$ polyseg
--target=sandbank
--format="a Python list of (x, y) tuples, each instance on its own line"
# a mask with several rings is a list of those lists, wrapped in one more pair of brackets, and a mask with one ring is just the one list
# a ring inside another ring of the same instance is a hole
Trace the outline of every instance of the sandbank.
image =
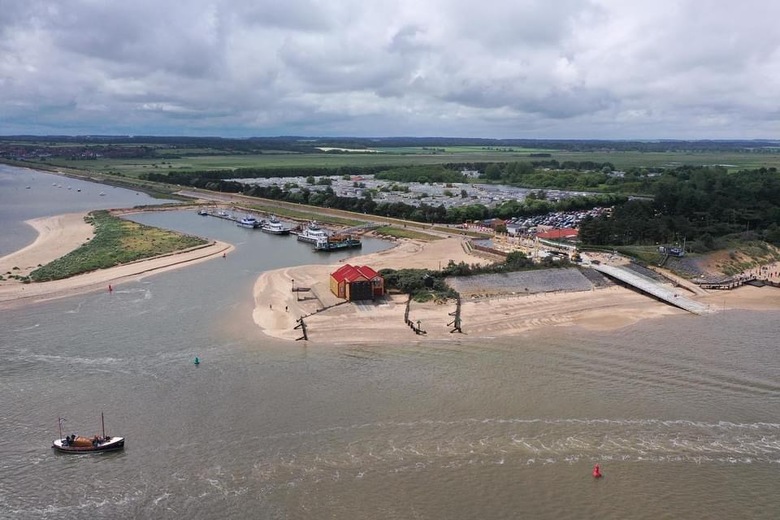
[[(610, 330), (630, 325), (644, 319), (686, 314), (680, 310), (618, 286), (585, 291), (467, 299), (462, 302), (462, 333), (451, 332), (455, 302), (411, 304), (410, 319), (427, 332), (417, 336), (404, 322), (406, 295), (394, 295), (377, 302), (343, 303), (329, 291), (329, 276), (340, 264), (291, 267), (262, 273), (255, 283), (253, 320), (267, 336), (296, 341), (303, 333), (295, 328), (298, 318), (304, 315), (310, 342), (328, 344), (366, 344), (444, 341), (458, 339), (469, 341), (516, 335), (526, 331), (555, 326), (577, 326), (591, 330)], [(100, 290), (157, 273), (220, 256), (231, 251), (233, 246), (219, 241), (205, 246), (52, 282), (24, 284), (15, 280), (0, 280), (0, 309)], [(39, 235), (32, 244), (0, 259), (0, 273), (12, 272), (21, 276), (77, 248), (93, 236), (93, 227), (84, 221), (85, 212), (28, 220)], [(451, 236), (429, 242), (401, 239), (389, 250), (349, 259), (349, 263), (370, 266), (377, 270), (384, 268), (418, 268), (439, 269), (451, 261), (472, 264), (490, 261), (469, 248), (463, 238)], [(686, 296), (708, 304), (715, 313), (733, 310), (780, 311), (780, 292), (777, 288), (744, 286), (730, 291), (696, 291)]]
[[(526, 331), (555, 326), (577, 326), (587, 330), (612, 330), (631, 325), (643, 320), (671, 316), (686, 316), (686, 312), (625, 288), (614, 286), (579, 292), (564, 292), (468, 299), (461, 302), (462, 333), (451, 332), (455, 302), (411, 304), (409, 318), (427, 332), (424, 336), (416, 334), (403, 322), (407, 296), (393, 295), (377, 302), (343, 303), (329, 291), (329, 274), (338, 268), (338, 264), (299, 266), (266, 272), (260, 275), (254, 287), (255, 308), (253, 314), (254, 321), (267, 336), (287, 340), (299, 340), (304, 334), (296, 327), (298, 318), (305, 317), (309, 342), (327, 344), (427, 343), (451, 340), (471, 341), (516, 335)], [(377, 270), (384, 268), (422, 268), (437, 269), (452, 260), (456, 262), (479, 263), (486, 260), (470, 253), (458, 237), (429, 242), (402, 239), (396, 247), (377, 253), (348, 259), (352, 265), (368, 265)], [(733, 309), (756, 310), (780, 310), (780, 290), (776, 288), (744, 286), (734, 290), (709, 293), (700, 289), (685, 296), (709, 304), (713, 313)], [(307, 291), (292, 291), (304, 287)]]
[(31, 244), (0, 259), (0, 272), (6, 279), (0, 282), (0, 309), (13, 307), (89, 292), (108, 289), (109, 283), (113, 286), (129, 281), (137, 280), (149, 275), (220, 256), (234, 250), (232, 245), (217, 241), (181, 252), (165, 255), (92, 272), (57, 281), (25, 284), (13, 279), (7, 279), (7, 273), (25, 276), (40, 265), (44, 265), (76, 249), (94, 235), (94, 227), (84, 221), (85, 213), (74, 213), (65, 215), (33, 219), (26, 222), (38, 232), (36, 240)]
[(25, 276), (37, 268), (65, 255), (89, 240), (94, 236), (94, 227), (85, 221), (86, 212), (81, 212), (55, 216), (38, 218), (24, 221), (38, 233), (36, 240), (22, 249), (0, 258), (0, 274), (4, 275), (11, 270), (13, 274)]

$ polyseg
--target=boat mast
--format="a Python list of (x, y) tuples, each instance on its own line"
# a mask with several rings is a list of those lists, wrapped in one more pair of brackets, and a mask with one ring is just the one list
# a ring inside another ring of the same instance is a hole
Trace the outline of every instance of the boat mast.
[(104, 416), (103, 412), (101, 412), (101, 422), (102, 426), (103, 438), (107, 437), (106, 436), (105, 433)]
[(61, 430), (61, 426), (62, 420), (59, 416), (58, 418), (58, 423), (59, 439), (62, 439)]

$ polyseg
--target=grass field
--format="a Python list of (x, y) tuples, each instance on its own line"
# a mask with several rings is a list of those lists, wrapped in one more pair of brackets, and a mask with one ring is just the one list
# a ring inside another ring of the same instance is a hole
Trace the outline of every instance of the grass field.
[[(163, 173), (177, 171), (232, 170), (243, 168), (304, 168), (311, 167), (336, 169), (342, 166), (386, 166), (391, 167), (426, 164), (485, 162), (528, 162), (541, 159), (529, 157), (530, 153), (549, 153), (550, 157), (543, 160), (609, 162), (619, 169), (627, 169), (633, 167), (674, 167), (682, 165), (723, 165), (732, 171), (762, 167), (780, 167), (780, 153), (716, 152), (687, 153), (683, 152), (575, 152), (513, 148), (509, 152), (471, 146), (467, 147), (450, 147), (441, 152), (415, 147), (384, 149), (382, 153), (328, 154), (267, 153), (254, 155), (228, 154), (200, 155), (188, 150), (164, 150), (164, 156), (156, 159), (101, 159), (85, 161), (48, 158), (44, 164), (108, 174), (119, 174), (134, 178), (146, 172)], [(35, 166), (35, 162), (29, 161), (30, 166)]]
[(414, 239), (428, 242), (430, 241), (442, 239), (443, 237), (406, 228), (402, 228), (391, 226), (384, 226), (375, 230), (376, 234), (382, 236), (387, 236), (397, 238), (403, 238)]

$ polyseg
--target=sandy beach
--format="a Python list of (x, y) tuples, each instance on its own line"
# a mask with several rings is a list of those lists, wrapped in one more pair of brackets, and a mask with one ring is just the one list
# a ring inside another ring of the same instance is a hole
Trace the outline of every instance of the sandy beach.
[(85, 213), (75, 213), (51, 217), (40, 218), (27, 221), (38, 233), (36, 240), (25, 248), (0, 258), (0, 272), (6, 279), (0, 282), (0, 309), (59, 298), (82, 293), (108, 289), (109, 284), (115, 286), (128, 281), (137, 280), (149, 275), (218, 257), (233, 250), (233, 245), (220, 242), (215, 242), (183, 252), (131, 263), (52, 282), (24, 284), (16, 280), (8, 279), (7, 273), (25, 276), (40, 265), (44, 265), (76, 249), (94, 235), (93, 227), (84, 221)]
[[(427, 332), (423, 335), (415, 334), (404, 322), (406, 295), (393, 295), (376, 302), (343, 303), (329, 291), (329, 276), (341, 263), (329, 265), (313, 265), (285, 268), (262, 273), (255, 282), (253, 319), (262, 333), (278, 339), (295, 340), (303, 336), (296, 319), (305, 317), (309, 342), (328, 344), (431, 342), (456, 339), (473, 340), (515, 335), (525, 331), (554, 326), (579, 326), (589, 330), (608, 330), (623, 327), (645, 319), (684, 314), (684, 312), (627, 289), (615, 286), (579, 292), (565, 292), (464, 299), (462, 306), (462, 333), (451, 332), (455, 302), (411, 304), (409, 318)], [(100, 290), (149, 275), (219, 257), (233, 249), (231, 244), (215, 242), (203, 247), (51, 282), (23, 284), (15, 280), (0, 281), (0, 309)], [(77, 248), (93, 235), (92, 226), (84, 222), (84, 213), (76, 213), (27, 221), (39, 234), (33, 244), (0, 259), (0, 274), (11, 272), (22, 275)], [(462, 237), (451, 236), (429, 242), (401, 239), (389, 250), (350, 259), (352, 265), (367, 265), (377, 270), (385, 268), (439, 268), (451, 261), (472, 264), (491, 261), (472, 252)], [(745, 286), (731, 291), (696, 291), (685, 295), (707, 304), (715, 312), (739, 309), (766, 311), (780, 309), (780, 292), (777, 288)]]
[[(303, 266), (266, 272), (259, 277), (254, 288), (255, 308), (253, 316), (255, 322), (268, 336), (295, 341), (303, 336), (301, 330), (295, 328), (299, 317), (304, 316), (309, 341), (314, 343), (345, 344), (448, 341), (453, 339), (474, 340), (516, 335), (525, 331), (554, 326), (579, 326), (588, 330), (611, 330), (630, 325), (644, 319), (685, 315), (685, 311), (667, 305), (628, 289), (616, 286), (580, 292), (563, 292), (464, 300), (462, 304), (462, 333), (453, 332), (451, 313), (455, 312), (455, 302), (411, 304), (409, 318), (427, 332), (418, 336), (403, 322), (407, 296), (395, 295), (378, 302), (342, 303), (329, 291), (329, 273), (338, 268), (337, 264), (328, 266)], [(377, 270), (384, 268), (425, 268), (436, 269), (452, 260), (456, 262), (479, 263), (486, 260), (467, 252), (460, 238), (447, 238), (431, 242), (403, 240), (394, 248), (378, 253), (350, 259), (352, 265), (367, 265)], [(761, 310), (780, 310), (780, 292), (777, 288), (745, 286), (735, 290), (709, 293), (701, 289), (684, 295), (707, 304), (715, 312), (732, 309)], [(304, 292), (294, 292), (293, 287), (310, 289)]]
[(38, 234), (36, 240), (31, 244), (20, 250), (0, 258), (0, 274), (4, 274), (16, 268), (13, 273), (24, 277), (40, 265), (44, 265), (68, 253), (89, 240), (94, 236), (94, 227), (83, 220), (88, 213), (74, 213), (50, 217), (37, 218), (26, 221)]

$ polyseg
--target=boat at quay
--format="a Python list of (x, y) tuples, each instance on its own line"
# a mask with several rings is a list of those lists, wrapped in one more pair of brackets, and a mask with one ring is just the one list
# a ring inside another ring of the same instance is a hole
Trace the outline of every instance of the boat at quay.
[(241, 227), (249, 228), (254, 229), (261, 227), (262, 222), (258, 220), (254, 217), (247, 215), (247, 216), (237, 221), (237, 225)]
[(312, 221), (303, 228), (300, 232), (296, 233), (298, 241), (315, 244), (322, 240), (327, 240), (329, 235), (327, 231), (321, 227), (316, 221)]
[(315, 244), (314, 250), (325, 252), (356, 248), (362, 248), (362, 243), (359, 237), (339, 235), (335, 235), (318, 241)]
[(269, 220), (264, 222), (260, 227), (261, 231), (271, 234), (280, 235), (289, 235), (291, 230), (283, 225), (281, 221), (272, 216)]

